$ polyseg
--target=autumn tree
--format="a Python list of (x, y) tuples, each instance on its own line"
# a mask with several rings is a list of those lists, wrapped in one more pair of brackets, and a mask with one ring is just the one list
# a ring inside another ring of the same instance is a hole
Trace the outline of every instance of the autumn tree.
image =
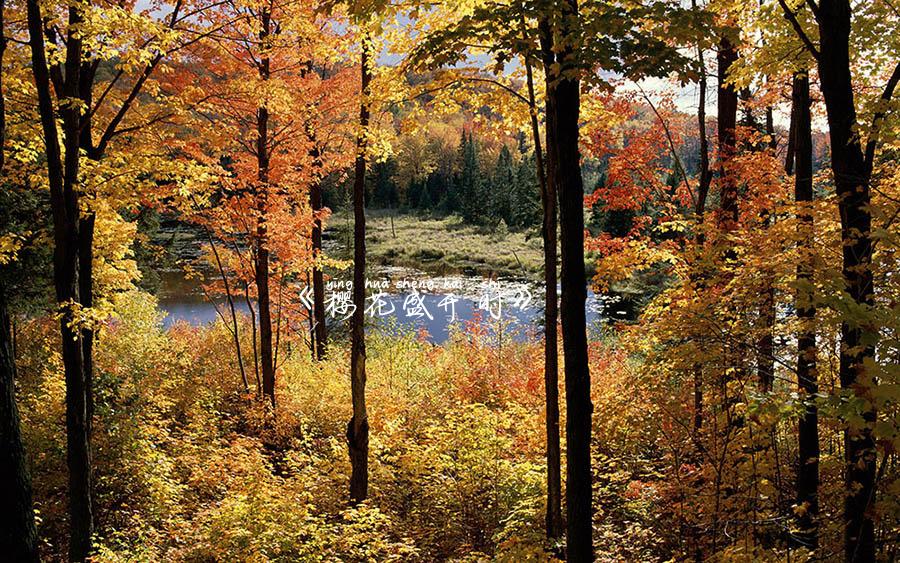
[[(845, 561), (868, 561), (876, 559), (873, 516), (875, 496), (877, 451), (872, 427), (877, 417), (870, 395), (877, 384), (871, 370), (878, 336), (863, 319), (874, 304), (875, 288), (872, 269), (873, 251), (871, 197), (871, 180), (889, 104), (900, 81), (900, 63), (894, 62), (879, 96), (880, 107), (870, 115), (865, 144), (858, 133), (859, 119), (857, 84), (852, 63), (851, 44), (857, 40), (853, 31), (854, 17), (849, 0), (824, 0), (796, 6), (779, 0), (784, 16), (817, 64), (821, 90), (827, 114), (831, 151), (831, 165), (838, 201), (842, 232), (843, 277), (850, 303), (862, 318), (849, 318), (842, 321), (841, 333), (840, 380), (842, 388), (867, 404), (860, 413), (862, 423), (849, 423), (845, 431), (846, 497), (844, 511)], [(862, 11), (857, 26), (880, 16), (876, 6), (871, 12)], [(815, 34), (807, 31), (811, 27), (818, 31), (818, 43)]]
[[(535, 60), (539, 58), (538, 29), (527, 8), (520, 3), (492, 3), (477, 9), (473, 17), (464, 17), (456, 21), (448, 14), (457, 11), (451, 7), (446, 14), (438, 14), (437, 21), (444, 17), (450, 20), (429, 33), (413, 50), (411, 58), (418, 67), (432, 68), (452, 65), (465, 57), (468, 41), (475, 40), (488, 44), (496, 59), (496, 67), (501, 67), (507, 59), (516, 56), (522, 61), (525, 72), (525, 93), (520, 92), (501, 76), (487, 77), (477, 69), (464, 74), (451, 71), (444, 74), (442, 81), (449, 86), (468, 85), (481, 86), (486, 84), (503, 97), (510, 97), (527, 108), (527, 124), (533, 149), (542, 210), (541, 230), (543, 243), (544, 273), (544, 373), (546, 432), (547, 494), (545, 525), (548, 538), (555, 541), (562, 535), (561, 455), (560, 450), (558, 387), (558, 373), (557, 216), (556, 186), (551, 182), (550, 160), (545, 160), (540, 124), (540, 108), (535, 78)], [(550, 40), (545, 28), (542, 37)], [(552, 115), (546, 113), (548, 123)]]
[[(561, 289), (561, 316), (565, 371), (567, 412), (566, 421), (567, 453), (566, 501), (567, 521), (567, 554), (572, 561), (593, 560), (592, 536), (591, 421), (592, 410), (585, 321), (586, 284), (584, 278), (584, 193), (580, 168), (579, 132), (580, 68), (586, 64), (608, 71), (610, 66), (636, 77), (645, 73), (640, 56), (634, 62), (629, 57), (632, 39), (645, 42), (647, 59), (655, 63), (652, 72), (666, 72), (682, 61), (651, 32), (629, 22), (628, 17), (637, 15), (641, 8), (628, 6), (622, 11), (616, 5), (587, 6), (581, 16), (577, 2), (570, 0), (554, 7), (539, 25), (547, 88), (547, 136), (549, 181), (555, 183), (560, 207)], [(617, 22), (623, 41), (613, 53), (592, 51), (595, 47), (586, 37), (606, 29), (610, 18)], [(678, 13), (666, 14), (662, 17), (674, 17)], [(653, 14), (644, 14), (652, 20)]]
[[(185, 158), (219, 170), (213, 189), (202, 202), (192, 197), (188, 214), (206, 230), (213, 268), (220, 274), (216, 293), (224, 294), (228, 304), (231, 330), (242, 371), (241, 351), (232, 293), (243, 289), (245, 303), (251, 314), (252, 346), (259, 390), (273, 408), (275, 404), (275, 379), (282, 337), (315, 313), (297, 306), (302, 303), (297, 282), (313, 272), (316, 315), (324, 316), (322, 268), (327, 261), (321, 250), (321, 230), (327, 215), (321, 201), (321, 180), (347, 162), (338, 152), (345, 135), (345, 99), (352, 84), (348, 71), (341, 68), (343, 41), (332, 20), (301, 4), (264, 2), (222, 6), (205, 14), (208, 26), (224, 33), (191, 48), (193, 72), (184, 67), (166, 86), (194, 109), (188, 127), (198, 135), (177, 145)], [(324, 352), (324, 321), (309, 332), (321, 356)], [(190, 76), (189, 88), (182, 81)]]
[[(87, 385), (75, 307), (79, 301), (78, 270), (80, 215), (77, 186), (79, 169), (80, 119), (77, 106), (72, 102), (62, 108), (64, 154), (60, 144), (50, 80), (50, 72), (45, 51), (44, 28), (41, 8), (36, 1), (28, 1), (27, 8), (32, 63), (45, 146), (54, 228), (54, 277), (57, 301), (61, 307), (60, 326), (67, 393), (66, 400), (66, 414), (71, 533), (69, 555), (71, 561), (82, 561), (89, 555), (93, 530), (93, 516), (91, 502), (91, 472)], [(80, 5), (69, 8), (69, 27), (63, 69), (57, 67), (60, 98), (77, 99), (82, 61), (82, 40), (73, 28), (83, 21)]]
[[(556, 271), (552, 247), (556, 229), (552, 202), (559, 198), (562, 228), (563, 280), (563, 333), (566, 364), (568, 463), (568, 554), (577, 560), (591, 557), (590, 465), (590, 379), (587, 371), (584, 314), (586, 290), (583, 268), (583, 190), (581, 185), (578, 112), (581, 76), (594, 82), (597, 70), (615, 70), (637, 76), (649, 72), (668, 72), (678, 57), (647, 29), (628, 23), (640, 20), (638, 13), (648, 21), (672, 15), (665, 10), (643, 12), (638, 5), (612, 3), (589, 4), (582, 15), (574, 2), (529, 5), (494, 3), (477, 9), (473, 17), (463, 10), (447, 16), (453, 23), (438, 27), (431, 44), (419, 49), (438, 64), (453, 64), (466, 50), (468, 37), (496, 56), (498, 70), (513, 54), (524, 56), (526, 77), (530, 92), (525, 107), (530, 108), (532, 128), (537, 140), (537, 116), (530, 60), (541, 60), (545, 77), (546, 157), (543, 168), (547, 187), (544, 200), (545, 265), (548, 315), (552, 316), (556, 282), (548, 276)], [(553, 386), (549, 375), (545, 385), (548, 395), (548, 471), (552, 471)], [(592, 33), (600, 34), (614, 33), (622, 42), (615, 45), (584, 40)], [(499, 79), (475, 76), (468, 79), (491, 82), (508, 91), (513, 90)], [(548, 362), (544, 373), (552, 373), (552, 352), (548, 352)], [(548, 494), (553, 500), (553, 472), (549, 476)], [(641, 58), (635, 46), (641, 42), (647, 58)], [(548, 514), (548, 531), (553, 528), (552, 509)], [(547, 336), (547, 350), (551, 349), (553, 339)]]
[[(204, 36), (193, 32), (194, 18), (203, 7), (176, 2), (164, 17), (157, 18), (145, 13), (137, 14), (125, 25), (115, 23), (127, 8), (79, 3), (63, 6), (27, 2), (27, 30), (44, 144), (54, 230), (54, 278), (61, 311), (60, 326), (67, 391), (67, 422), (70, 492), (71, 560), (84, 560), (90, 552), (93, 526), (90, 439), (91, 421), (93, 413), (92, 380), (93, 324), (85, 321), (95, 304), (94, 238), (97, 218), (95, 186), (105, 186), (104, 177), (123, 173), (110, 171), (117, 163), (104, 160), (116, 141), (131, 138), (138, 131), (164, 121), (172, 115), (168, 112), (154, 113), (155, 103), (143, 104), (138, 99), (162, 61), (184, 46)], [(118, 57), (117, 68), (109, 77), (104, 74), (102, 91), (95, 97), (101, 62)], [(88, 167), (97, 183), (86, 182), (80, 172)], [(131, 177), (137, 179), (141, 173), (131, 168)], [(51, 21), (66, 22), (59, 25), (46, 25)], [(145, 104), (146, 113), (134, 109)], [(61, 116), (61, 128), (57, 125), (57, 116)], [(149, 167), (156, 170), (159, 160)]]

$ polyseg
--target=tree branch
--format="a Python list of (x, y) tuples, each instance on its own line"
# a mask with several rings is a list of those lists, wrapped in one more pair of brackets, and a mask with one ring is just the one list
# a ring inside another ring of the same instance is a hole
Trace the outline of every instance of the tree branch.
[(780, 5), (783, 9), (785, 18), (790, 22), (799, 37), (812, 56), (817, 60), (819, 59), (819, 51), (803, 29), (796, 16), (796, 13), (791, 10), (784, 0), (778, 0)]
[(891, 100), (898, 84), (900, 81), (900, 62), (895, 67), (893, 72), (886, 85), (880, 99), (885, 106), (875, 113), (872, 120), (870, 135), (866, 146), (865, 159), (865, 164), (870, 173), (874, 165), (874, 157), (880, 135), (879, 130), (887, 112), (887, 105)]
[(692, 188), (687, 174), (680, 157), (677, 152), (671, 132), (668, 124), (639, 83), (634, 82), (641, 93), (644, 99), (656, 116), (666, 136), (674, 162), (675, 162), (682, 178), (695, 206), (697, 202), (697, 198)]

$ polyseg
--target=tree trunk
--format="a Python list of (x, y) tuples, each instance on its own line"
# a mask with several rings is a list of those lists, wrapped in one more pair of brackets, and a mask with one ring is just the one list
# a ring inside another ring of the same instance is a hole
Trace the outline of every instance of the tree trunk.
[[(759, 315), (762, 326), (762, 332), (757, 343), (757, 374), (761, 390), (765, 393), (770, 392), (774, 386), (775, 368), (775, 347), (774, 328), (776, 320), (776, 299), (774, 274), (770, 272), (763, 272), (763, 301), (760, 307)], [(773, 157), (777, 146), (774, 128), (774, 117), (772, 107), (766, 109), (765, 130), (769, 140), (765, 147)], [(768, 229), (772, 223), (772, 210), (765, 208), (762, 212), (764, 228)]]
[[(256, 255), (255, 274), (257, 289), (259, 324), (260, 362), (261, 366), (263, 394), (269, 401), (275, 407), (275, 376), (273, 360), (273, 344), (270, 295), (269, 286), (269, 253), (267, 245), (267, 228), (266, 219), (268, 203), (267, 191), (268, 187), (261, 178), (257, 200), (257, 210), (258, 214), (256, 236), (257, 251)], [(265, 128), (266, 117), (259, 117), (261, 131)], [(268, 112), (263, 108), (259, 108), (259, 116), (266, 116)]]
[(728, 37), (721, 37), (718, 54), (718, 95), (717, 100), (720, 173), (720, 207), (719, 226), (726, 231), (730, 231), (736, 228), (739, 216), (737, 184), (733, 171), (729, 170), (729, 163), (736, 154), (736, 132), (738, 101), (738, 94), (732, 85), (726, 83), (731, 66), (738, 60), (738, 52)]
[(365, 185), (367, 138), (369, 119), (369, 103), (371, 74), (370, 63), (371, 39), (366, 31), (361, 39), (361, 97), (359, 119), (359, 132), (357, 140), (353, 194), (354, 222), (354, 270), (352, 291), (353, 311), (351, 327), (351, 390), (353, 415), (348, 425), (347, 435), (352, 472), (350, 483), (350, 502), (354, 504), (364, 501), (368, 495), (368, 462), (369, 428), (367, 416), (365, 391), (366, 381), (366, 351), (364, 326), (366, 252)]
[[(700, 68), (698, 114), (697, 113), (700, 158), (700, 166), (698, 180), (698, 187), (695, 204), (695, 219), (698, 230), (695, 237), (695, 244), (698, 252), (701, 252), (705, 243), (703, 228), (707, 200), (712, 178), (709, 155), (709, 145), (706, 120), (706, 107), (708, 80), (703, 49), (698, 42), (697, 51), (697, 60)], [(699, 362), (694, 364), (692, 368), (693, 384), (693, 417), (692, 424), (695, 441), (699, 444), (699, 434), (703, 424), (703, 365)], [(696, 0), (692, 0), (692, 9), (697, 11)], [(698, 288), (702, 280), (697, 279)], [(704, 344), (699, 342), (700, 347)]]
[[(327, 332), (325, 309), (325, 295), (323, 273), (321, 267), (315, 266), (312, 273), (313, 307), (314, 323), (313, 327), (315, 346), (315, 359), (320, 360), (324, 359), (327, 343)], [(317, 176), (310, 185), (310, 202), (312, 211), (316, 216), (312, 229), (311, 240), (313, 256), (316, 261), (322, 257), (322, 237), (323, 229), (322, 220), (318, 217), (324, 206), (321, 179)], [(315, 145), (310, 154), (313, 158), (313, 165), (317, 170), (321, 169), (321, 150)], [(315, 139), (310, 139), (315, 143)]]
[[(843, 261), (842, 272), (849, 295), (854, 302), (866, 308), (873, 306), (874, 286), (871, 266), (872, 254), (870, 196), (870, 170), (855, 130), (857, 119), (850, 66), (849, 43), (851, 28), (851, 8), (848, 0), (821, 0), (816, 16), (820, 31), (819, 76), (829, 124), (832, 165), (841, 221)], [(844, 511), (845, 561), (873, 561), (875, 557), (874, 525), (872, 514), (875, 502), (876, 451), (872, 431), (876, 415), (874, 408), (869, 405), (863, 413), (864, 427), (844, 430), (846, 495)], [(866, 398), (874, 383), (864, 367), (867, 361), (874, 361), (874, 340), (878, 337), (856, 323), (846, 320), (842, 323), (839, 375), (842, 388), (862, 397), (867, 405), (873, 404)]]
[[(569, 44), (555, 51), (559, 70), (550, 74), (552, 82), (548, 94), (549, 119), (547, 126), (548, 149), (553, 167), (553, 177), (559, 200), (561, 265), (561, 322), (563, 341), (565, 384), (567, 411), (566, 425), (567, 449), (566, 485), (567, 555), (569, 562), (593, 561), (592, 529), (591, 428), (592, 405), (590, 394), (590, 375), (588, 363), (585, 307), (587, 294), (584, 260), (584, 193), (580, 167), (579, 130), (580, 81), (577, 76), (575, 54)], [(577, 0), (565, 0), (558, 33), (564, 42), (571, 39), (576, 31), (571, 26), (573, 18), (578, 18)]]
[(214, 257), (218, 272), (223, 283), (227, 304), (229, 309), (232, 328), (231, 332), (232, 334), (237, 362), (245, 393), (249, 394), (249, 382), (244, 364), (237, 315), (231, 288), (227, 274), (216, 246), (215, 240), (209, 227), (203, 225), (204, 232)]
[[(21, 436), (20, 421), (15, 398), (15, 388), (16, 372), (14, 344), (10, 319), (7, 308), (5, 288), (0, 283), (0, 502), (5, 507), (0, 513), (0, 552), (14, 561), (21, 561), (27, 563), (39, 561), (30, 476), (24, 447)], [(2, 65), (7, 44), (5, 22), (5, 0), (0, 0), (0, 174), (2, 174), (5, 161), (6, 120)]]
[[(557, 200), (555, 186), (555, 165), (549, 161), (544, 164), (534, 88), (533, 74), (530, 60), (526, 54), (525, 61), (532, 131), (542, 207), (542, 234), (544, 254), (545, 309), (544, 314), (545, 337), (544, 358), (545, 412), (547, 479), (547, 503), (545, 520), (546, 532), (549, 539), (556, 540), (562, 536), (561, 487), (561, 462), (558, 385), (558, 352), (557, 255)], [(543, 56), (546, 70), (553, 65), (552, 39), (548, 22), (544, 19), (539, 23)], [(552, 119), (548, 107), (547, 120)]]
[[(66, 150), (64, 161), (60, 146), (44, 44), (43, 23), (39, 4), (34, 0), (26, 2), (33, 73), (38, 97), (38, 105), (45, 145), (53, 225), (54, 251), (54, 285), (59, 306), (62, 355), (66, 386), (67, 461), (69, 473), (69, 518), (70, 532), (69, 557), (71, 561), (83, 561), (90, 555), (93, 526), (91, 494), (91, 460), (87, 394), (79, 329), (74, 327), (79, 299), (78, 282), (78, 266), (80, 218), (76, 186), (78, 182), (80, 117), (78, 108), (71, 105), (61, 108)], [(64, 96), (75, 99), (78, 95), (82, 48), (82, 42), (75, 30), (81, 19), (78, 8), (72, 5), (69, 9), (69, 32), (66, 42)]]
[(15, 386), (16, 368), (12, 350), (11, 329), (4, 288), (0, 287), (0, 501), (4, 507), (0, 514), (0, 551), (12, 561), (33, 562), (39, 561), (37, 546), (37, 537), (32, 500), (31, 480), (24, 448), (21, 437), (19, 417), (15, 399)]
[(800, 327), (797, 336), (797, 370), (799, 391), (806, 405), (798, 427), (798, 471), (796, 485), (796, 498), (798, 506), (804, 507), (797, 520), (797, 538), (802, 545), (813, 550), (818, 547), (818, 500), (819, 466), (818, 411), (815, 400), (818, 389), (816, 366), (817, 349), (815, 326), (816, 313), (813, 289), (813, 268), (810, 256), (813, 232), (813, 218), (807, 207), (813, 200), (813, 177), (810, 96), (808, 74), (804, 71), (795, 74), (792, 87), (793, 156), (795, 175), (795, 201), (798, 207), (798, 225), (801, 257), (797, 269), (798, 287), (796, 297), (796, 309)]
[(256, 388), (257, 397), (263, 397), (263, 392), (262, 381), (260, 377), (259, 363), (259, 357), (257, 327), (257, 317), (255, 309), (253, 306), (249, 291), (249, 284), (245, 281), (244, 288), (244, 296), (247, 307), (250, 314), (253, 360)]
[[(81, 216), (78, 246), (79, 258), (79, 298), (83, 309), (93, 308), (93, 247), (96, 216), (91, 210)], [(92, 434), (94, 411), (94, 400), (93, 385), (94, 377), (93, 354), (95, 331), (91, 325), (85, 325), (81, 331), (82, 358), (87, 406), (87, 419), (88, 435)], [(96, 73), (95, 62), (83, 59), (79, 69), (78, 96), (86, 108), (93, 107), (93, 83)], [(80, 117), (79, 147), (93, 159), (98, 162), (103, 155), (93, 150), (92, 135), (92, 116), (88, 113)]]
[[(80, 238), (78, 242), (79, 262), (79, 294), (81, 306), (85, 309), (93, 307), (93, 245), (95, 226), (95, 216), (92, 212), (81, 218)], [(81, 340), (85, 389), (87, 409), (87, 417), (86, 421), (89, 436), (92, 432), (94, 409), (93, 386), (93, 348), (95, 332), (91, 326), (84, 326), (81, 331)]]
[[(727, 83), (730, 68), (738, 59), (737, 51), (727, 34), (720, 37), (717, 58), (718, 87), (717, 96), (717, 123), (720, 208), (716, 218), (718, 233), (716, 243), (722, 245), (721, 260), (725, 262), (738, 258), (736, 252), (726, 235), (737, 229), (739, 216), (737, 177), (731, 165), (737, 152), (736, 134), (738, 101), (738, 93), (732, 85)], [(726, 415), (726, 430), (719, 430), (719, 435), (712, 437), (713, 446), (722, 434), (728, 434), (736, 423), (731, 414), (738, 397), (728, 395), (729, 382), (736, 377), (729, 368), (739, 368), (744, 354), (744, 348), (729, 342), (723, 348), (723, 360), (718, 369), (718, 376), (715, 380), (721, 403), (719, 407)], [(720, 532), (722, 495), (731, 496), (730, 488), (723, 486), (721, 469), (717, 469), (714, 481), (714, 507), (710, 529), (710, 553), (716, 554)], [(735, 318), (733, 313), (726, 313), (727, 318)], [(726, 283), (720, 280), (720, 287)], [(715, 432), (717, 425), (712, 425)]]
[(6, 36), (5, 19), (5, 0), (0, 0), (0, 173), (3, 172), (5, 161), (6, 118), (5, 95), (5, 91), (3, 85), (3, 75), (2, 70), (5, 52), (8, 44), (8, 40)]
[[(269, 278), (269, 258), (267, 224), (268, 205), (269, 139), (269, 113), (267, 107), (262, 105), (257, 110), (257, 148), (258, 182), (256, 195), (257, 201), (256, 254), (255, 273), (259, 314), (260, 357), (263, 393), (274, 409), (275, 406), (275, 372), (273, 358), (273, 343)], [(270, 33), (270, 14), (264, 9), (260, 15), (262, 27), (259, 34), (261, 42), (265, 43)], [(259, 73), (262, 80), (269, 80), (270, 64), (269, 57), (263, 53), (259, 65)], [(262, 45), (265, 54), (266, 45)]]

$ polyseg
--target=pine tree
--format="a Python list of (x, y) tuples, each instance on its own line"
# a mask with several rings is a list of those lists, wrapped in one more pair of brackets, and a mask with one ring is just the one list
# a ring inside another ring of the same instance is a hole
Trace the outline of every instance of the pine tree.
[(459, 151), (460, 169), (456, 183), (456, 200), (464, 221), (473, 224), (481, 224), (485, 218), (485, 202), (482, 198), (484, 194), (484, 181), (479, 164), (476, 144), (473, 134), (464, 132), (462, 137)]
[(430, 196), (430, 190), (427, 182), (420, 185), (418, 193), (419, 198), (417, 202), (417, 208), (423, 211), (430, 211), (433, 207), (433, 202)]
[(424, 182), (413, 179), (409, 183), (403, 195), (402, 202), (402, 206), (403, 210), (411, 211), (417, 209)]
[(540, 188), (536, 174), (535, 157), (533, 152), (527, 153), (523, 152), (520, 160), (516, 163), (513, 187), (511, 194), (512, 199), (511, 206), (510, 226), (520, 229), (526, 229), (540, 225), (541, 219)]
[(502, 219), (510, 227), (513, 223), (512, 215), (513, 209), (513, 193), (516, 189), (516, 180), (514, 172), (511, 152), (508, 147), (504, 145), (499, 153), (490, 184), (490, 192), (486, 201), (490, 202), (490, 213), (487, 218), (490, 224), (495, 225)]
[(396, 161), (390, 157), (387, 161), (374, 163), (371, 172), (369, 173), (372, 190), (371, 197), (369, 198), (373, 205), (379, 208), (396, 208), (399, 202), (399, 192), (394, 177), (397, 166)]

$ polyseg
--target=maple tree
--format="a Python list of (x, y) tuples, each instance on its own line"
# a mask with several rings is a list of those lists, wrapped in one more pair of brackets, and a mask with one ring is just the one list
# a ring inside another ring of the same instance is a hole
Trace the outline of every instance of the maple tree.
[(312, 272), (314, 281), (314, 306), (317, 325), (310, 335), (319, 356), (324, 355), (324, 294), (321, 270), (326, 262), (321, 246), (321, 231), (328, 212), (321, 204), (320, 180), (347, 164), (342, 147), (347, 142), (348, 100), (353, 84), (349, 70), (340, 68), (345, 56), (342, 33), (334, 28), (335, 22), (317, 14), (311, 7), (293, 3), (270, 3), (229, 5), (205, 13), (206, 27), (220, 30), (214, 40), (192, 46), (187, 66), (182, 66), (165, 87), (192, 109), (190, 129), (195, 135), (180, 140), (177, 147), (185, 159), (210, 166), (214, 186), (203, 194), (202, 202), (192, 193), (188, 201), (180, 202), (208, 234), (209, 259), (220, 275), (213, 293), (226, 295), (239, 367), (246, 387), (248, 379), (243, 366), (235, 299), (242, 291), (247, 308), (253, 313), (252, 328), (253, 367), (257, 378), (257, 391), (275, 406), (277, 361), (283, 332), (295, 329), (314, 313), (303, 308), (296, 282)]
[[(857, 113), (850, 62), (851, 10), (849, 2), (827, 1), (810, 6), (819, 29), (820, 41), (816, 48), (797, 19), (797, 12), (780, 1), (786, 17), (817, 62), (822, 93), (828, 118), (832, 152), (831, 161), (842, 222), (843, 274), (849, 295), (855, 304), (865, 307), (873, 304), (875, 291), (873, 275), (870, 270), (873, 254), (870, 184), (884, 110), (875, 110), (865, 147), (855, 132)], [(866, 423), (858, 432), (848, 430), (846, 436), (847, 487), (854, 492), (848, 494), (844, 512), (845, 528), (845, 558), (849, 560), (869, 560), (875, 557), (874, 528), (870, 514), (876, 478), (875, 445), (870, 426), (875, 420), (877, 414), (872, 406), (862, 412)], [(865, 364), (874, 357), (876, 337), (867, 335), (867, 327), (847, 320), (841, 326), (841, 361), (840, 378), (842, 387), (864, 396), (872, 383)], [(880, 98), (883, 103), (890, 102), (900, 78), (900, 62), (894, 67)]]
[[(109, 158), (113, 142), (143, 128), (165, 121), (170, 115), (166, 110), (154, 114), (157, 104), (142, 104), (139, 98), (152, 75), (168, 56), (198, 39), (192, 20), (204, 7), (176, 2), (163, 19), (152, 16), (149, 11), (135, 12), (129, 6), (80, 4), (72, 6), (42, 6), (35, 2), (26, 2), (27, 33), (47, 165), (47, 172), (54, 229), (54, 274), (56, 297), (62, 311), (60, 326), (67, 377), (71, 516), (70, 558), (82, 561), (89, 554), (93, 522), (91, 503), (90, 434), (93, 415), (93, 357), (94, 325), (85, 319), (99, 303), (95, 303), (95, 234), (103, 203), (86, 206), (102, 196), (114, 199), (125, 194), (114, 189), (126, 182), (108, 184), (109, 178), (133, 177), (140, 186), (142, 174), (161, 163), (158, 155), (136, 153), (133, 145), (129, 147), (134, 159)], [(117, 69), (100, 87), (97, 83), (100, 64), (116, 58)], [(56, 119), (57, 109), (62, 118), (62, 144)], [(95, 183), (81, 179), (85, 172)], [(115, 213), (117, 205), (106, 207)], [(112, 186), (110, 194), (101, 191)], [(82, 152), (88, 161), (82, 163)]]

